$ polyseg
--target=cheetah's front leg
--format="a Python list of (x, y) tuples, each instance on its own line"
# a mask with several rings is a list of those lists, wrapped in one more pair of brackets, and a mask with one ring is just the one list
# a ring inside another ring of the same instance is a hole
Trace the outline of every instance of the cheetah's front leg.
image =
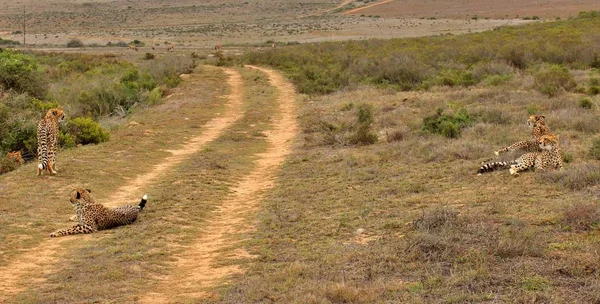
[(513, 144), (509, 146), (494, 152), (495, 155), (498, 156), (501, 154), (514, 151), (519, 150), (531, 151), (536, 149), (538, 143), (534, 140), (528, 140), (524, 141), (520, 141)]
[(84, 225), (78, 224), (70, 228), (64, 229), (59, 230), (51, 234), (50, 233), (50, 237), (54, 237), (70, 235), (79, 234), (86, 234), (96, 232), (97, 230), (96, 228), (86, 225)]

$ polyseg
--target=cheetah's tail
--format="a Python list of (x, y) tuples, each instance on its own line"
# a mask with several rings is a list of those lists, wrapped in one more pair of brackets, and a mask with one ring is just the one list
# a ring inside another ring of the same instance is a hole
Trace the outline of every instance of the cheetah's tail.
[(148, 195), (144, 194), (139, 205), (138, 206), (138, 210), (141, 211), (142, 211), (145, 206), (145, 205), (147, 201), (147, 196)]
[(484, 173), (491, 172), (497, 170), (504, 169), (516, 163), (514, 161), (511, 161), (507, 162), (493, 162), (482, 165), (479, 169), (476, 175), (480, 175)]

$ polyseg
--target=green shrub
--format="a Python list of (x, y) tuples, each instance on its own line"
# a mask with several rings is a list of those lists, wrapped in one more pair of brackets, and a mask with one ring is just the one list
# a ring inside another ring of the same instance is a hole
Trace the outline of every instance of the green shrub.
[(84, 47), (84, 44), (80, 39), (74, 38), (68, 41), (66, 45), (69, 48), (79, 48)]
[(600, 86), (599, 86), (593, 85), (595, 86), (590, 86), (587, 91), (588, 94), (594, 96), (600, 94)]
[(456, 113), (451, 115), (442, 113), (444, 109), (438, 108), (433, 116), (428, 116), (423, 119), (423, 123), (422, 130), (426, 132), (442, 135), (449, 138), (458, 138), (462, 129), (473, 124), (474, 120), (464, 108), (459, 109)]
[(600, 160), (600, 139), (595, 139), (592, 144), (592, 146), (589, 151), (590, 156), (595, 159)]
[(20, 42), (18, 41), (13, 40), (5, 39), (0, 38), (0, 45), (20, 45)]
[(75, 136), (71, 134), (67, 133), (63, 131), (59, 131), (59, 146), (63, 148), (71, 148), (76, 146), (77, 145), (77, 141)]
[(576, 87), (576, 84), (573, 77), (569, 72), (569, 71), (566, 67), (557, 65), (548, 65), (550, 66), (545, 66), (538, 72), (534, 75), (535, 85), (536, 89), (541, 93), (549, 97), (553, 97), (557, 95), (561, 90), (570, 90)]
[(483, 81), (484, 84), (490, 86), (498, 86), (504, 84), (508, 82), (512, 79), (513, 75), (488, 75)]
[(532, 115), (536, 114), (540, 112), (540, 106), (535, 104), (531, 104), (527, 106), (526, 110), (528, 114), (528, 115)]
[(134, 45), (138, 47), (144, 47), (145, 45), (146, 44), (141, 41), (136, 39), (128, 43), (128, 45)]
[(579, 101), (579, 107), (586, 109), (591, 109), (593, 105), (592, 100), (588, 97), (582, 97)]
[(91, 118), (89, 117), (79, 117), (69, 121), (67, 126), (69, 134), (74, 137), (74, 142), (77, 144), (96, 144), (108, 141), (109, 139), (109, 133), (105, 131), (102, 127)]
[(459, 70), (444, 70), (437, 75), (433, 78), (432, 82), (437, 85), (452, 86), (461, 86), (465, 87), (473, 85), (477, 83), (477, 82), (472, 72)]
[(149, 100), (149, 103), (152, 105), (158, 104), (161, 101), (162, 95), (161, 89), (158, 86), (151, 91), (150, 92), (148, 96)]
[(378, 138), (377, 134), (372, 132), (372, 125), (374, 121), (373, 112), (373, 107), (368, 104), (362, 104), (358, 107), (357, 116), (357, 121), (354, 133), (350, 137), (350, 143), (355, 144), (365, 145), (369, 144), (373, 144), (377, 142)]
[(38, 67), (38, 63), (34, 57), (10, 51), (0, 52), (0, 88), (4, 88), (6, 90), (11, 89), (21, 93), (28, 93), (33, 96), (38, 98), (42, 98), (47, 94), (48, 88), (48, 84), (42, 73)]

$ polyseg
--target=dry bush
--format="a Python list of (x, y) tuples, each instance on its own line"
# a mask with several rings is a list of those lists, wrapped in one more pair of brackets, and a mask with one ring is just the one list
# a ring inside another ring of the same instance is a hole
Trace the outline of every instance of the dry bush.
[(562, 129), (565, 130), (572, 130), (585, 133), (595, 133), (600, 132), (600, 118), (594, 113), (585, 109), (573, 107), (573, 103), (569, 102), (571, 107), (553, 111), (546, 115), (553, 118), (548, 123), (552, 130)]
[(596, 225), (600, 224), (600, 204), (591, 202), (587, 203), (580, 202), (572, 205), (566, 208), (563, 212), (563, 219), (564, 223), (572, 229), (578, 231), (582, 231), (592, 229)]
[(568, 91), (575, 88), (576, 84), (573, 77), (567, 68), (559, 65), (545, 65), (534, 75), (535, 83), (535, 88), (541, 93), (549, 97), (554, 97), (562, 90), (566, 90)]
[(438, 230), (458, 225), (459, 224), (458, 217), (459, 212), (453, 209), (446, 207), (439, 207), (427, 212), (423, 211), (423, 213), (421, 217), (413, 221), (412, 225), (415, 230), (422, 231), (427, 231)]
[(3, 174), (14, 170), (23, 164), (23, 160), (20, 155), (20, 153), (19, 152), (18, 157), (10, 153), (8, 153), (8, 154), (1, 157), (0, 158), (0, 174)]
[(545, 245), (543, 239), (539, 238), (538, 232), (531, 227), (528, 227), (523, 223), (517, 221), (504, 230), (502, 233), (495, 249), (495, 254), (500, 257), (505, 258), (509, 258), (523, 256), (539, 257), (544, 255)]
[(389, 143), (397, 141), (401, 141), (405, 139), (408, 135), (408, 131), (405, 129), (393, 129), (395, 130), (390, 130), (385, 132), (386, 141)]
[(598, 163), (586, 162), (584, 163), (576, 163), (571, 165), (566, 169), (559, 171), (545, 172), (539, 175), (540, 179), (551, 181), (559, 184), (566, 188), (573, 190), (578, 190), (593, 186), (600, 184), (600, 166)]
[(480, 62), (476, 64), (472, 68), (473, 74), (475, 78), (481, 81), (487, 77), (496, 75), (501, 76), (514, 74), (516, 69), (512, 66), (502, 61), (493, 61), (489, 62)]

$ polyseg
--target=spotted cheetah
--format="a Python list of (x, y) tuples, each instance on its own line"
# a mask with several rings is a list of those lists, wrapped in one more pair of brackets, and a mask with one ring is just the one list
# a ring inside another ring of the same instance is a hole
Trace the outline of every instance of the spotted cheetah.
[(548, 134), (541, 136), (538, 142), (539, 146), (542, 150), (542, 152), (533, 152), (524, 154), (515, 160), (508, 162), (494, 162), (486, 164), (480, 167), (478, 171), (478, 175), (491, 171), (503, 169), (510, 166), (509, 171), (511, 175), (518, 175), (519, 172), (529, 169), (533, 169), (543, 171), (556, 169), (561, 170), (563, 165), (562, 158), (562, 152), (559, 146), (559, 139), (558, 135), (552, 134)]
[(494, 152), (496, 156), (498, 156), (503, 153), (519, 150), (522, 150), (530, 152), (540, 152), (539, 141), (540, 137), (551, 132), (545, 123), (545, 116), (541, 115), (531, 115), (526, 123), (532, 128), (532, 140), (519, 141), (509, 146)]
[(65, 115), (62, 109), (58, 108), (54, 108), (49, 110), (48, 110), (44, 118), (39, 121), (37, 128), (37, 142), (38, 162), (37, 175), (43, 175), (43, 171), (46, 170), (51, 174), (57, 174), (56, 163), (56, 157), (58, 146), (58, 142), (59, 122), (64, 121)]
[(70, 197), (70, 201), (76, 212), (78, 222), (74, 227), (59, 230), (51, 234), (50, 237), (55, 237), (68, 235), (92, 233), (101, 230), (113, 228), (119, 226), (131, 224), (136, 220), (138, 215), (143, 209), (147, 201), (147, 195), (143, 196), (138, 206), (123, 206), (115, 208), (108, 208), (97, 202), (91, 195), (91, 190), (78, 188), (72, 191)]

